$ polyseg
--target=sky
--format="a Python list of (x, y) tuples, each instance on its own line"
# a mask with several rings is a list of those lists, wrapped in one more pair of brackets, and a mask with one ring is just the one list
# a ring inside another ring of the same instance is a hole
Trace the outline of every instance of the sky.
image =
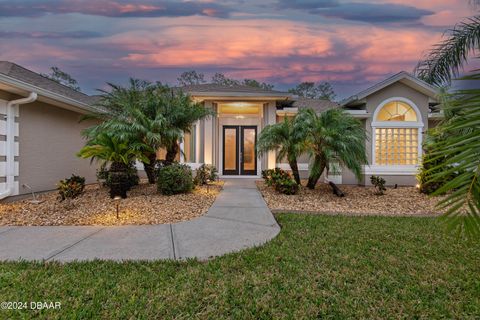
[(251, 78), (274, 84), (276, 89), (284, 90), (304, 81), (322, 82), (329, 81), (333, 86), (339, 98), (344, 98), (402, 70), (412, 72), (419, 60), (442, 38), (442, 34), (466, 17), (474, 15), (474, 10), (467, 0), (261, 0), (257, 1), (233, 0), (166, 1), (162, 0), (0, 0), (0, 59), (14, 62), (37, 72), (46, 73), (51, 66), (57, 66), (77, 79), (83, 91), (91, 95), (98, 89), (106, 89), (106, 82), (124, 84), (132, 77), (174, 85), (179, 74), (190, 69), (206, 74), (207, 81), (216, 71), (237, 79)]

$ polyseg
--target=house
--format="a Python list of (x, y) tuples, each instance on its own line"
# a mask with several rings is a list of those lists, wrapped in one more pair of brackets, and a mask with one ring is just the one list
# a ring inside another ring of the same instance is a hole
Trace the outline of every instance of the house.
[[(426, 130), (434, 125), (440, 115), (436, 110), (436, 89), (405, 72), (401, 72), (337, 104), (329, 101), (298, 98), (289, 93), (239, 85), (229, 86), (206, 84), (187, 86), (182, 88), (194, 100), (215, 111), (217, 115), (197, 122), (190, 133), (186, 133), (180, 148), (184, 154), (179, 161), (188, 163), (194, 170), (204, 163), (216, 165), (222, 177), (259, 177), (263, 169), (278, 167), (289, 169), (288, 164), (278, 159), (273, 151), (261, 157), (257, 155), (255, 146), (258, 135), (265, 126), (279, 122), (285, 117), (292, 117), (302, 108), (312, 108), (318, 112), (331, 108), (342, 108), (363, 122), (370, 138), (366, 143), (370, 165), (363, 167), (363, 177), (359, 182), (349, 170), (344, 169), (327, 178), (338, 183), (349, 184), (368, 184), (370, 175), (383, 175), (389, 184), (415, 185), (415, 175), (421, 160), (422, 150), (421, 144)], [(85, 176), (88, 182), (94, 182), (96, 168), (87, 161), (80, 159), (75, 155), (84, 144), (80, 132), (93, 123), (79, 121), (84, 114), (100, 111), (94, 106), (95, 98), (73, 90), (10, 62), (0, 62), (0, 149), (0, 198), (28, 193), (32, 190), (39, 191), (54, 189), (57, 182), (73, 173)], [(308, 157), (301, 156), (299, 166), (302, 176), (308, 175)]]
[(41, 191), (55, 189), (59, 180), (68, 177), (73, 173), (85, 176), (90, 183), (95, 181), (96, 168), (87, 161), (79, 158), (75, 155), (85, 143), (80, 134), (83, 129), (90, 126), (92, 122), (79, 122), (83, 114), (99, 111), (92, 106), (94, 98), (66, 87), (13, 63), (7, 62), (0, 62), (0, 199), (10, 196), (29, 193), (30, 190)]

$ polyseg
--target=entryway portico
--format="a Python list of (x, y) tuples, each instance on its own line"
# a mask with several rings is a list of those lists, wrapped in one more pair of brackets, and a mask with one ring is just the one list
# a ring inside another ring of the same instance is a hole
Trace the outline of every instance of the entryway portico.
[[(277, 101), (288, 100), (291, 96), (283, 92), (271, 91), (243, 86), (234, 86), (230, 87), (210, 85), (198, 85), (184, 88), (197, 102), (203, 103), (205, 107), (210, 108), (215, 112), (215, 116), (203, 120), (198, 124), (199, 138), (198, 137), (200, 155), (198, 162), (216, 166), (222, 178), (245, 178), (260, 177), (262, 170), (276, 167), (276, 156), (274, 151), (261, 156), (256, 153), (256, 142), (260, 133), (265, 126), (276, 123), (276, 107)], [(192, 168), (199, 165), (198, 164), (192, 164)]]

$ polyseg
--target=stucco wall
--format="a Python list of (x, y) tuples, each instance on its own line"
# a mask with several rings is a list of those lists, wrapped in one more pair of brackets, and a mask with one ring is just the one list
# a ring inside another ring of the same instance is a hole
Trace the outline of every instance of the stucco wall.
[[(379, 105), (386, 100), (391, 98), (398, 97), (409, 99), (417, 106), (420, 111), (424, 127), (421, 129), (424, 133), (433, 122), (428, 121), (428, 105), (429, 97), (400, 82), (397, 82), (371, 95), (366, 98), (366, 110), (370, 117), (365, 120), (365, 128), (369, 139), (365, 143), (368, 161), (369, 164), (373, 164), (372, 151), (373, 147), (372, 142), (373, 141), (371, 124), (373, 120), (373, 114)], [(415, 175), (379, 175), (385, 179), (388, 185), (392, 185), (396, 184), (401, 185), (416, 185), (416, 180)], [(357, 181), (352, 172), (344, 168), (342, 171), (342, 179), (343, 184), (361, 184), (370, 185), (370, 175), (364, 175), (362, 181)]]
[[(367, 97), (366, 102), (366, 111), (373, 116), (376, 108), (384, 101), (389, 98), (398, 97), (406, 98), (412, 101), (419, 109), (422, 115), (422, 120), (424, 124), (423, 132), (428, 129), (428, 102), (429, 98), (425, 95), (399, 82), (397, 82)], [(373, 163), (372, 154), (372, 141), (371, 124), (373, 120), (371, 117), (366, 120), (366, 129), (370, 138), (366, 143), (367, 152), (369, 163)]]
[(93, 122), (79, 122), (81, 115), (77, 113), (39, 102), (19, 106), (20, 108), (19, 147), (19, 174), (20, 194), (28, 193), (29, 191), (21, 185), (27, 184), (37, 191), (41, 191), (55, 189), (59, 180), (75, 174), (86, 177), (88, 183), (95, 183), (96, 164), (90, 165), (90, 160), (77, 158), (76, 153), (83, 147), (85, 142), (80, 134), (81, 130), (93, 124)]

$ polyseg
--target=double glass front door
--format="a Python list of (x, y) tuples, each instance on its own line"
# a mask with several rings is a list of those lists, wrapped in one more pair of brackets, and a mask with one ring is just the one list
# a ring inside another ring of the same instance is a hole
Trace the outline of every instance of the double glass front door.
[(223, 175), (257, 175), (257, 157), (256, 150), (257, 126), (223, 126)]

